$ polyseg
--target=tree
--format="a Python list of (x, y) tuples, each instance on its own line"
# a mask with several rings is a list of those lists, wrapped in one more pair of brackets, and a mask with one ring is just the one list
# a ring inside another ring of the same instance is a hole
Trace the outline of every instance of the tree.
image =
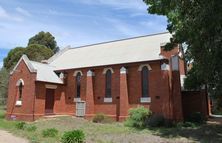
[(7, 69), (3, 68), (1, 69), (0, 70), (0, 105), (5, 105), (6, 101), (6, 99), (8, 88), (8, 83), (9, 73)]
[(43, 60), (45, 60), (51, 57), (53, 54), (52, 50), (48, 48), (45, 46), (37, 44), (32, 44), (30, 45), (26, 48), (24, 53), (27, 55), (29, 59), (34, 61), (41, 62)]
[(32, 44), (36, 44), (43, 45), (50, 49), (55, 53), (59, 50), (59, 46), (58, 48), (57, 43), (55, 40), (55, 38), (51, 33), (47, 32), (44, 32), (42, 31), (40, 32), (34, 36), (29, 39), (28, 46)]
[(148, 12), (152, 14), (165, 15), (168, 19), (168, 24), (167, 28), (170, 33), (172, 33), (173, 37), (170, 44), (167, 44), (166, 49), (167, 50), (171, 49), (173, 43), (182, 43), (187, 46), (184, 48), (186, 49), (185, 56), (186, 61), (192, 63), (193, 67), (188, 73), (187, 79), (185, 81), (185, 86), (190, 89), (195, 89), (199, 88), (204, 85), (207, 85), (208, 90), (213, 97), (220, 97), (221, 99), (222, 93), (222, 29), (222, 0), (143, 0), (148, 6)]
[(3, 61), (3, 65), (7, 70), (11, 70), (15, 65), (23, 54), (24, 54), (25, 50), (25, 48), (21, 47), (17, 47), (13, 49), (9, 51), (9, 52), (6, 58), (5, 57)]

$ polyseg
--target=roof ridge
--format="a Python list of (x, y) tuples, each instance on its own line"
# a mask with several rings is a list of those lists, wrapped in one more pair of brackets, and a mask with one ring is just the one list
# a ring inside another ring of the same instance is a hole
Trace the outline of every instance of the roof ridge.
[(146, 35), (133, 37), (120, 39), (116, 40), (107, 41), (103, 42), (100, 42), (98, 43), (85, 45), (76, 47), (69, 47), (70, 50), (75, 49), (87, 47), (92, 46), (106, 44), (110, 43), (123, 41), (135, 39), (147, 37), (159, 35), (164, 34), (171, 33), (169, 32), (166, 31), (166, 32), (155, 33)]

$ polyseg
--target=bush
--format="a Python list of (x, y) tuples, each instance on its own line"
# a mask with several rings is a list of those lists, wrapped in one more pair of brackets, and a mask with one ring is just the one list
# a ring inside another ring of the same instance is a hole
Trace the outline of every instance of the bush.
[(100, 123), (105, 119), (105, 115), (103, 113), (99, 113), (94, 116), (92, 121), (95, 123)]
[(83, 143), (85, 140), (85, 135), (83, 131), (79, 130), (72, 130), (74, 131), (69, 131), (65, 132), (61, 138), (61, 142), (64, 143)]
[(26, 130), (29, 131), (36, 131), (37, 127), (34, 125), (28, 125), (30, 126), (26, 126)]
[(188, 127), (192, 127), (193, 128), (197, 126), (193, 123), (191, 122), (179, 122), (178, 124), (177, 122), (177, 126), (176, 124), (177, 128), (181, 128), (186, 127), (184, 128)]
[(189, 116), (188, 117), (185, 121), (195, 123), (201, 124), (205, 122), (205, 119), (203, 115), (199, 112), (194, 112), (196, 113), (193, 113)]
[(165, 120), (163, 116), (164, 115), (159, 114), (155, 114), (151, 116), (148, 120), (146, 124), (147, 126), (154, 127), (158, 127), (165, 126)]
[(48, 128), (50, 129), (46, 129), (42, 131), (42, 133), (43, 137), (54, 137), (58, 135), (58, 130), (54, 128)]
[(95, 123), (109, 123), (113, 122), (113, 120), (102, 113), (99, 113), (94, 116), (92, 121)]
[(151, 114), (152, 114), (150, 110), (147, 109), (142, 106), (140, 107), (131, 109), (127, 112), (129, 112), (129, 118), (126, 120), (125, 125), (130, 127), (143, 128), (146, 126), (146, 123), (149, 118), (150, 118)]
[(26, 123), (24, 122), (20, 122), (16, 123), (16, 128), (22, 130), (26, 129), (25, 128)]

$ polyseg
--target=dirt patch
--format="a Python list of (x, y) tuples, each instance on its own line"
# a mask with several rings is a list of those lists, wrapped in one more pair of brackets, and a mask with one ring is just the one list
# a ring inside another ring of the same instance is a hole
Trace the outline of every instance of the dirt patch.
[(0, 130), (0, 143), (27, 143), (29, 142), (25, 139), (18, 137), (17, 137), (6, 131)]

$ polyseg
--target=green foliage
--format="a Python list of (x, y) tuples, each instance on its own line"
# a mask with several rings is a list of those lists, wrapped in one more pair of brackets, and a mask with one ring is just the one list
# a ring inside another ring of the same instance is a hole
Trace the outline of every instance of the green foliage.
[(176, 127), (180, 129), (181, 128), (185, 128), (189, 127), (194, 128), (198, 126), (194, 123), (190, 122), (180, 122), (176, 124)]
[(54, 137), (58, 135), (58, 130), (54, 128), (48, 128), (50, 129), (46, 129), (42, 131), (42, 136), (45, 137)]
[(31, 44), (33, 45), (30, 45), (26, 48), (25, 53), (28, 57), (29, 59), (34, 61), (41, 62), (43, 60), (50, 58), (53, 54), (52, 50), (51, 50), (48, 48), (42, 45), (35, 44)]
[(0, 68), (0, 105), (6, 105), (6, 100), (7, 96), (8, 86), (9, 73), (7, 69), (6, 68), (2, 68), (1, 70)]
[(20, 122), (16, 123), (16, 128), (22, 130), (26, 129), (25, 128), (26, 123), (22, 121), (23, 122)]
[(72, 131), (68, 131), (64, 133), (61, 139), (61, 142), (64, 143), (83, 143), (85, 140), (85, 135), (83, 131), (79, 130), (74, 130)]
[(23, 47), (17, 47), (13, 49), (9, 51), (9, 52), (6, 58), (4, 58), (3, 65), (7, 70), (12, 70), (12, 69), (16, 64), (21, 57), (24, 53), (25, 52), (25, 48)]
[(25, 129), (28, 131), (36, 131), (37, 127), (34, 125), (26, 125)]
[(222, 4), (221, 0), (195, 0), (191, 1), (165, 0), (142, 0), (149, 6), (148, 11), (149, 13), (154, 14), (162, 15), (166, 16), (168, 20), (168, 24), (167, 28), (170, 33), (172, 33), (173, 37), (171, 40), (171, 43), (182, 43), (182, 48), (185, 49), (185, 58), (187, 62), (192, 64), (193, 68), (188, 74), (188, 78), (185, 82), (186, 87), (189, 89), (197, 89), (203, 85), (207, 85), (209, 93), (213, 96), (217, 96), (221, 98), (222, 94), (222, 42), (222, 25), (221, 27), (222, 19)]
[(125, 121), (125, 125), (131, 127), (140, 128), (144, 128), (146, 125), (147, 120), (151, 117), (151, 113), (152, 114), (150, 110), (147, 109), (142, 106), (140, 107), (131, 109), (127, 112), (129, 112), (129, 116), (127, 120)]
[(92, 121), (95, 123), (109, 123), (113, 122), (113, 120), (102, 113), (99, 113), (94, 116)]
[(47, 32), (44, 32), (42, 31), (40, 32), (34, 36), (29, 39), (28, 46), (32, 45), (33, 44), (37, 44), (45, 46), (50, 49), (55, 53), (60, 49), (57, 46), (57, 41), (56, 43), (55, 38), (51, 33)]
[(165, 126), (165, 120), (163, 116), (164, 115), (158, 114), (154, 114), (148, 119), (146, 124), (151, 127), (161, 127)]
[(189, 117), (188, 115), (188, 118), (184, 119), (188, 122), (190, 122), (199, 124), (203, 124), (205, 121), (205, 119), (203, 115), (199, 112), (194, 112), (196, 113), (192, 113)]

